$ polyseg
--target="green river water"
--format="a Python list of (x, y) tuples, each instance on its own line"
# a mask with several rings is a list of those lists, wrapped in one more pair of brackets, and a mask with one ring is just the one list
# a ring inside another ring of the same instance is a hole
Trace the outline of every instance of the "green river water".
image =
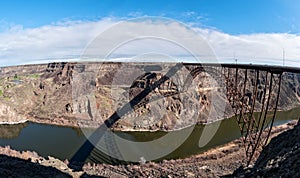
[[(0, 145), (3, 146), (9, 145), (13, 149), (21, 151), (29, 150), (37, 152), (40, 156), (52, 156), (62, 160), (71, 158), (86, 140), (86, 138), (81, 129), (75, 128), (57, 126), (27, 122), (22, 124), (8, 125), (0, 125)], [(227, 143), (241, 136), (235, 117), (234, 117), (206, 125), (196, 125), (189, 136), (183, 141), (179, 138), (164, 140), (163, 145), (162, 143), (155, 145), (153, 149), (157, 149), (156, 152), (164, 152), (167, 146), (175, 143), (173, 142), (184, 142), (169, 152), (154, 160), (159, 161), (165, 159), (170, 159), (183, 158), (200, 153), (211, 148)], [(163, 137), (168, 133), (159, 131), (153, 132), (122, 132), (118, 131), (114, 132), (118, 137), (135, 142), (149, 142)], [(288, 111), (279, 111), (276, 116), (275, 125), (279, 125), (287, 122), (291, 120), (298, 119), (300, 115), (300, 108), (295, 108)], [(118, 161), (108, 156), (98, 149), (94, 149), (86, 161), (101, 163), (99, 162), (118, 163)], [(213, 135), (207, 144), (199, 146), (199, 140), (205, 127), (209, 130), (215, 126), (218, 126), (218, 130)], [(141, 156), (145, 150), (135, 150), (129, 147), (128, 146), (126, 154), (142, 154), (136, 156)], [(186, 129), (175, 131), (178, 135)], [(270, 112), (269, 117), (273, 114)]]

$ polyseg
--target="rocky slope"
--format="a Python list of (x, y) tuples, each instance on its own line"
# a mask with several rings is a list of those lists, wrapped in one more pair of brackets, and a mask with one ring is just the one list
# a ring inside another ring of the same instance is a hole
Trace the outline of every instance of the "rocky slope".
[(300, 175), (299, 167), (300, 165), (300, 119), (297, 125), (292, 129), (285, 132), (272, 139), (270, 143), (264, 148), (254, 165), (253, 168), (241, 170), (237, 170), (233, 176), (246, 177), (299, 177)]
[[(141, 91), (147, 90), (163, 80), (163, 74), (172, 69), (172, 64), (155, 65), (151, 64), (134, 63), (125, 65), (121, 63), (52, 63), (45, 65), (34, 65), (1, 68), (0, 83), (0, 123), (15, 123), (29, 120), (34, 122), (83, 127), (96, 127), (100, 125), (116, 111), (130, 100), (135, 100)], [(195, 123), (208, 123), (234, 115), (234, 110), (227, 97), (235, 94), (225, 91), (232, 88), (232, 78), (220, 78), (218, 71), (222, 71), (222, 68), (215, 67), (209, 68), (209, 71), (203, 72), (201, 67), (187, 65), (172, 77), (170, 76), (154, 89), (136, 105), (131, 105), (132, 111), (128, 112), (113, 126), (117, 129), (126, 130), (166, 130), (179, 129)], [(300, 102), (300, 75), (288, 73), (284, 73), (278, 109), (285, 110), (298, 106)], [(251, 105), (255, 78), (255, 71), (249, 71), (245, 96), (246, 105)], [(264, 73), (260, 74), (255, 110), (260, 110), (265, 82)], [(275, 106), (274, 93), (270, 94), (266, 91), (266, 95), (272, 95), (271, 108)], [(239, 70), (238, 78), (244, 78), (244, 70)], [(238, 90), (243, 90), (243, 80), (240, 80)], [(234, 69), (225, 72), (234, 73)], [(190, 78), (183, 77), (191, 74)], [(196, 90), (190, 91), (191, 88)]]

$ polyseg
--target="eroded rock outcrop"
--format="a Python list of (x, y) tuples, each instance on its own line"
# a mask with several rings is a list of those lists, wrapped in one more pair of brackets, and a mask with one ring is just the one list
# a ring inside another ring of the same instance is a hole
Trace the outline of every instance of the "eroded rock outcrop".
[[(209, 68), (207, 72), (200, 66), (186, 66), (173, 77), (168, 78), (153, 89), (152, 85), (160, 81), (163, 76), (170, 68), (172, 64), (164, 64), (160, 67), (137, 63), (130, 63), (125, 65), (121, 63), (53, 63), (45, 65), (30, 65), (32, 66), (2, 68), (0, 84), (0, 116), (1, 122), (7, 122), (11, 123), (29, 120), (37, 122), (63, 125), (87, 127), (97, 127), (124, 105), (132, 100), (145, 90), (152, 89), (137, 105), (133, 106), (113, 127), (125, 130), (170, 130), (183, 128), (196, 123), (210, 123), (234, 115), (234, 109), (228, 99), (232, 94), (226, 90), (234, 87), (233, 78), (222, 78), (218, 71), (224, 70), (216, 67)], [(284, 73), (282, 77), (282, 82), (278, 108), (283, 111), (300, 105), (300, 76), (296, 74)], [(247, 80), (244, 101), (249, 107), (253, 101), (253, 90), (255, 83), (255, 71), (249, 71)], [(266, 81), (262, 72), (259, 79), (255, 108), (258, 112), (263, 102), (262, 95), (271, 95), (264, 88)], [(239, 81), (238, 90), (243, 90), (244, 76), (244, 71), (240, 70), (238, 74)], [(275, 100), (271, 99), (270, 103), (271, 109), (275, 104)], [(235, 73), (234, 69), (230, 69), (227, 73)], [(185, 77), (191, 74), (191, 81)], [(272, 90), (276, 91), (276, 86)]]

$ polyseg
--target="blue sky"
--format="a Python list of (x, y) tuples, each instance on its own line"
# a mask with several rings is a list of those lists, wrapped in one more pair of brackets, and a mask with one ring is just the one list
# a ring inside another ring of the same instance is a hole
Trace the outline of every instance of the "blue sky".
[(204, 38), (211, 46), (218, 57), (226, 62), (232, 62), (234, 57), (239, 58), (239, 62), (275, 64), (281, 64), (283, 50), (285, 50), (285, 57), (288, 65), (300, 65), (300, 2), (296, 0), (201, 0), (193, 1), (157, 0), (149, 1), (125, 0), (121, 1), (95, 0), (4, 0), (0, 2), (0, 66), (40, 62), (47, 62), (55, 60), (75, 58), (81, 55), (86, 47), (97, 35), (118, 22), (133, 18), (144, 16), (155, 16), (171, 18), (186, 24)]
[(186, 22), (193, 22), (199, 25), (215, 28), (230, 34), (240, 34), (274, 32), (300, 33), (300, 12), (299, 8), (300, 2), (296, 0), (228, 0), (225, 1), (215, 0), (182, 1), (166, 0), (143, 1), (131, 0), (118, 1), (100, 0), (50, 0), (46, 1), (28, 0), (7, 0), (5, 1), (0, 1), (0, 19), (2, 22), (2, 30), (7, 28), (7, 24), (21, 25), (25, 28), (37, 27), (61, 21), (70, 20), (95, 20), (106, 17), (131, 17), (143, 15), (158, 16), (163, 16), (172, 18)]

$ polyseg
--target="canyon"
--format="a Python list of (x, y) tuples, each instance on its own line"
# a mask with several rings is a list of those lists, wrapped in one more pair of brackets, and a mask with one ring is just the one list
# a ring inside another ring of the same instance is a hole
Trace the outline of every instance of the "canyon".
[[(0, 71), (0, 123), (19, 123), (28, 121), (58, 125), (78, 127), (99, 127), (108, 118), (120, 108), (133, 99), (141, 92), (160, 80), (175, 64), (156, 64), (134, 63), (127, 64), (121, 63), (97, 63), (86, 62), (82, 63), (55, 63), (19, 66), (2, 67)], [(167, 131), (185, 128), (193, 124), (205, 124), (231, 117), (236, 113), (227, 99), (230, 94), (227, 90), (233, 87), (230, 80), (217, 71), (224, 70), (234, 73), (234, 69), (224, 69), (220, 66), (204, 67), (198, 66), (184, 65), (178, 73), (168, 78), (158, 86), (150, 91), (148, 95), (144, 98), (113, 125), (113, 129), (127, 131), (158, 130)], [(278, 106), (278, 110), (287, 110), (300, 106), (300, 75), (286, 72), (282, 75), (282, 83)], [(258, 112), (262, 104), (263, 88), (266, 81), (262, 74), (259, 79), (258, 93), (254, 110)], [(246, 94), (246, 103), (251, 104), (254, 84), (254, 69), (248, 79)], [(204, 70), (195, 75), (191, 74), (196, 68)], [(240, 70), (238, 78), (244, 77)], [(275, 106), (275, 101), (271, 100), (270, 105)]]

